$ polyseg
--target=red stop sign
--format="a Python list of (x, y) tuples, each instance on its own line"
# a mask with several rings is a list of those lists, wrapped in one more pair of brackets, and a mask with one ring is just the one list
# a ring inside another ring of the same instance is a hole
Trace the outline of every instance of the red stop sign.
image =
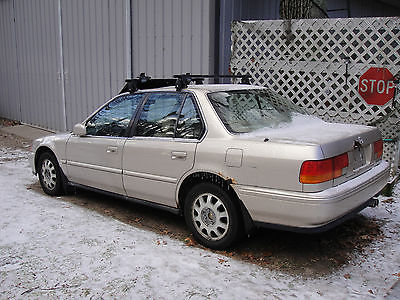
[(358, 92), (367, 103), (373, 105), (383, 105), (385, 104), (394, 97), (395, 86), (393, 80), (394, 80), (393, 75), (389, 70), (385, 68), (380, 68), (372, 67), (362, 75), (359, 80)]

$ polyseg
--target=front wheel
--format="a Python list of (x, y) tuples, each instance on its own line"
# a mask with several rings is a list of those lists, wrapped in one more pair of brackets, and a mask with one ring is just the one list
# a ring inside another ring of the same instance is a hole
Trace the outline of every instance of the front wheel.
[(184, 212), (185, 220), (189, 228), (192, 232), (197, 241), (207, 247), (215, 249), (222, 249), (227, 248), (235, 242), (239, 234), (240, 226), (238, 212), (228, 193), (219, 186), (209, 183), (201, 183), (194, 187), (188, 194), (185, 201)]
[(42, 188), (45, 193), (52, 196), (58, 195), (62, 195), (63, 189), (62, 174), (59, 166), (55, 156), (48, 152), (45, 152), (40, 156), (38, 164), (38, 170), (39, 180)]

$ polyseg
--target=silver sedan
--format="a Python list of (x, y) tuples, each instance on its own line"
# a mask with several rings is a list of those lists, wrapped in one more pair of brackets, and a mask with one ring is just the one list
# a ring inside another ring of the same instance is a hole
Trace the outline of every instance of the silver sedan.
[(107, 102), (80, 124), (75, 125), (73, 132), (35, 139), (31, 161), (33, 172), (38, 175), (43, 191), (52, 196), (66, 192), (68, 186), (77, 186), (144, 203), (183, 215), (195, 238), (205, 246), (218, 249), (230, 247), (241, 236), (260, 226), (299, 231), (320, 231), (329, 229), (366, 207), (376, 204), (374, 197), (386, 184), (389, 177), (389, 165), (382, 159), (383, 147), (381, 135), (375, 127), (328, 123), (307, 114), (289, 101), (269, 89), (245, 84), (221, 84), (217, 85), (190, 85), (179, 88), (165, 87), (124, 92)]

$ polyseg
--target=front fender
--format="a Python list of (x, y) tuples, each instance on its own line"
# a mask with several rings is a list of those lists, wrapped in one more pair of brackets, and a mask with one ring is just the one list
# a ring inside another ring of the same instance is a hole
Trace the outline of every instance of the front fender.
[(33, 153), (32, 158), (32, 169), (35, 174), (36, 172), (36, 168), (37, 162), (41, 153), (45, 151), (50, 151), (54, 154), (57, 159), (59, 164), (65, 174), (66, 168), (66, 146), (69, 139), (72, 133), (65, 133), (63, 134), (59, 134), (42, 137), (37, 139), (33, 141), (32, 148)]

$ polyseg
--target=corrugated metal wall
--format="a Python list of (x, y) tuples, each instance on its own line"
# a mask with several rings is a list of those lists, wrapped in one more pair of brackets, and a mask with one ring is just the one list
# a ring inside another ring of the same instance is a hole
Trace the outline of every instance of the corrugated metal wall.
[[(135, 77), (141, 72), (160, 77), (186, 72), (199, 73), (214, 73), (214, 60), (215, 0), (57, 0), (1, 0), (0, 4), (1, 12), (1, 61), (0, 116), (11, 118), (39, 126), (58, 130), (71, 129), (74, 124), (81, 121), (96, 108), (118, 92), (132, 69)], [(135, 50), (130, 53), (130, 46)]]
[(61, 102), (61, 84), (59, 77), (60, 68), (58, 20), (58, 5), (57, 1), (48, 0), (34, 1), (23, 1), (14, 1), (15, 12), (16, 43), (18, 63), (18, 81), (19, 89), (17, 90), (21, 104), (21, 120), (33, 124), (42, 126), (48, 128), (63, 129), (63, 118)]
[(84, 0), (62, 0), (62, 29), (65, 84), (65, 95), (67, 126), (70, 130), (73, 125), (81, 121), (96, 108), (115, 95), (123, 86), (127, 71), (126, 50), (127, 45), (125, 36), (126, 26), (126, 0)]
[(203, 74), (214, 73), (214, 59), (215, 1), (211, 0), (132, 0), (132, 72), (134, 77), (143, 72), (154, 77), (168, 77), (174, 74), (190, 72)]
[(0, 90), (0, 116), (7, 116), (12, 119), (21, 119), (21, 108), (18, 93), (17, 59), (16, 51), (14, 17), (13, 1), (0, 1), (0, 83), (1, 81)]
[(81, 121), (98, 106), (117, 93), (123, 85), (129, 66), (127, 62), (126, 23), (126, 6), (129, 0), (35, 0), (1, 0), (0, 5), (0, 36), (1, 62), (0, 75), (1, 84), (0, 93), (0, 116), (18, 120), (31, 124), (51, 129), (59, 130), (72, 129), (74, 124)]

